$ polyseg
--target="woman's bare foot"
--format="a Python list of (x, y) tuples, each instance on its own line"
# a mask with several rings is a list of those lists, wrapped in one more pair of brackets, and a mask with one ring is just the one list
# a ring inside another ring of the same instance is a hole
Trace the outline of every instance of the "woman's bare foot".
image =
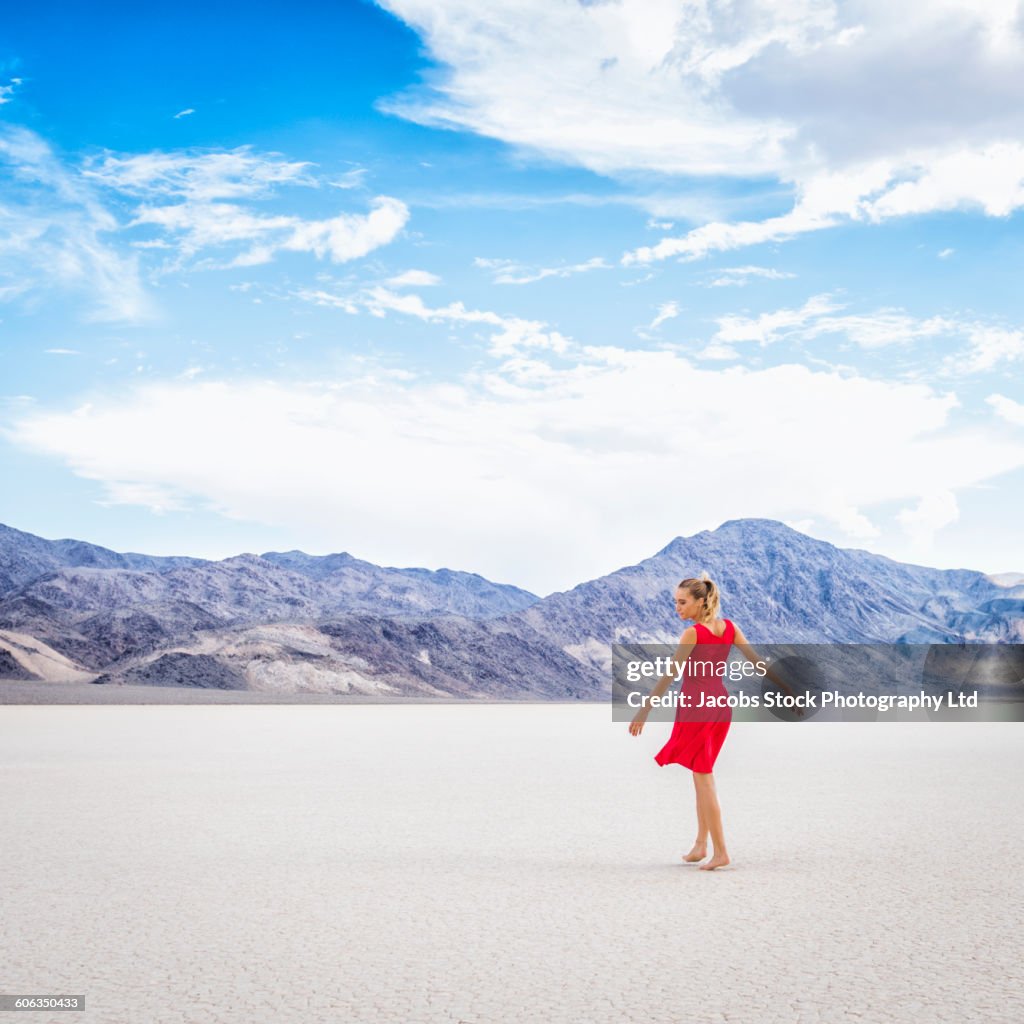
[(728, 865), (730, 860), (727, 854), (716, 852), (710, 861), (705, 864), (701, 865), (700, 870), (711, 870)]
[(695, 863), (704, 859), (707, 855), (706, 845), (695, 843), (690, 852), (682, 857), (683, 861), (689, 863)]

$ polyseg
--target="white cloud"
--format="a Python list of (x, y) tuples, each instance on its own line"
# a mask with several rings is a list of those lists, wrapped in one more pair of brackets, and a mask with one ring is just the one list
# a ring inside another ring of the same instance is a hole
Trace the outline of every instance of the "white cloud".
[(7, 278), (0, 286), (0, 298), (32, 300), (37, 294), (56, 288), (82, 293), (88, 303), (86, 319), (101, 321), (142, 322), (155, 316), (155, 308), (141, 284), (137, 253), (122, 254), (110, 240), (119, 222), (86, 181), (69, 169), (38, 134), (18, 126), (0, 126), (0, 164), (6, 164), (10, 173), (5, 185), (4, 202), (0, 207), (0, 276)]
[(294, 292), (295, 297), (318, 306), (341, 309), (350, 314), (356, 315), (361, 312), (361, 308), (353, 299), (330, 293), (321, 289), (299, 289)]
[(958, 332), (960, 328), (956, 322), (939, 316), (924, 319), (916, 318), (896, 309), (881, 309), (868, 314), (850, 314), (839, 316), (824, 316), (819, 318), (803, 332), (804, 337), (811, 338), (832, 334), (842, 334), (865, 349), (910, 342), (923, 338), (950, 336)]
[(173, 115), (173, 119), (179, 119), (190, 115), (196, 112), (194, 108), (186, 108)]
[(702, 360), (723, 362), (732, 361), (740, 358), (740, 352), (734, 348), (720, 341), (713, 340), (707, 345), (696, 353), (697, 358)]
[(122, 193), (149, 198), (178, 198), (201, 203), (215, 200), (267, 196), (276, 187), (283, 184), (315, 186), (317, 182), (308, 169), (312, 166), (309, 162), (285, 160), (279, 153), (255, 153), (252, 146), (244, 145), (234, 149), (217, 151), (190, 149), (166, 152), (160, 151), (122, 156), (107, 151), (101, 156), (89, 156), (84, 163), (82, 173), (85, 178)]
[(824, 294), (811, 297), (800, 308), (785, 308), (753, 316), (730, 314), (717, 318), (718, 329), (712, 339), (715, 345), (731, 346), (737, 343), (754, 342), (765, 345), (788, 338), (808, 340), (830, 335), (840, 335), (860, 346), (869, 349), (927, 339), (965, 339), (967, 343), (963, 349), (942, 359), (941, 370), (945, 375), (954, 376), (990, 370), (1004, 362), (1024, 360), (1024, 330), (954, 316), (915, 317), (899, 309), (886, 308), (863, 314), (840, 313), (845, 307)]
[(296, 226), (297, 219), (289, 216), (254, 214), (236, 204), (220, 203), (190, 203), (140, 207), (128, 226), (155, 225), (170, 235), (178, 235), (181, 250), (187, 254), (192, 254), (204, 248), (260, 238), (272, 233), (280, 235)]
[(955, 253), (955, 249), (948, 247), (939, 251), (937, 255), (939, 259), (946, 259)]
[(367, 173), (367, 168), (358, 167), (348, 171), (341, 175), (328, 181), (328, 184), (333, 187), (345, 190), (362, 187)]
[(964, 355), (947, 359), (945, 367), (949, 373), (971, 373), (987, 371), (1004, 362), (1017, 362), (1024, 359), (1024, 330), (979, 323), (973, 323), (966, 326), (970, 346)]
[(846, 172), (819, 173), (798, 187), (797, 201), (790, 212), (760, 221), (730, 222), (710, 222), (692, 230), (683, 236), (663, 239), (653, 246), (644, 246), (622, 255), (623, 265), (645, 264), (676, 256), (689, 260), (701, 258), (715, 251), (725, 251), (768, 242), (788, 239), (800, 234), (833, 226), (847, 219), (863, 217), (863, 197), (878, 191), (891, 179), (892, 171), (888, 164), (874, 163)]
[(784, 520), (784, 524), (799, 532), (806, 533), (810, 533), (815, 527), (815, 522), (813, 518), (806, 518), (797, 520)]
[(876, 223), (894, 217), (958, 209), (979, 210), (989, 216), (1006, 216), (1024, 205), (1024, 144), (997, 143), (976, 152), (964, 150), (944, 154), (935, 150), (916, 153), (900, 161), (862, 163), (845, 171), (813, 174), (797, 183), (797, 199), (791, 211), (762, 221), (708, 223), (675, 238), (666, 238), (652, 246), (642, 246), (622, 255), (623, 265), (644, 264), (673, 257), (693, 261), (711, 253), (782, 240), (845, 223)]
[(465, 129), (609, 176), (643, 171), (692, 176), (773, 177), (793, 188), (796, 201), (790, 212), (762, 221), (715, 221), (682, 236), (626, 253), (626, 262), (646, 262), (675, 255), (694, 260), (709, 252), (783, 239), (851, 220), (868, 222), (938, 210), (974, 208), (990, 216), (1002, 216), (1024, 204), (1024, 147), (1013, 140), (1024, 138), (1024, 43), (1014, 0), (912, 0), (896, 5), (880, 0), (843, 4), (829, 0), (699, 0), (681, 5), (675, 0), (621, 0), (615, 4), (508, 0), (483, 5), (466, 0), (380, 0), (382, 5), (415, 29), (442, 68), (425, 83), (385, 102), (384, 108), (421, 123)]
[(545, 322), (500, 315), (494, 312), (467, 309), (462, 302), (454, 302), (442, 307), (428, 308), (420, 296), (407, 293), (399, 294), (379, 286), (364, 292), (359, 301), (372, 314), (382, 318), (389, 312), (395, 312), (434, 322), (475, 323), (487, 324), (497, 329), (490, 335), (490, 353), (497, 356), (511, 355), (524, 348), (546, 349), (558, 354), (567, 352), (571, 345), (570, 339), (553, 330)]
[(327, 256), (335, 262), (345, 262), (361, 257), (393, 240), (408, 221), (409, 213), (407, 206), (399, 200), (388, 196), (379, 196), (371, 200), (371, 213), (364, 215), (342, 214), (326, 220), (299, 222), (289, 237), (281, 243), (281, 248), (296, 251), (312, 251), (319, 257)]
[(674, 301), (670, 301), (660, 305), (655, 316), (648, 327), (654, 330), (667, 320), (677, 317), (680, 312), (680, 307), (678, 303)]
[(66, 348), (50, 348), (43, 351), (47, 354), (64, 355), (79, 355), (80, 351)]
[(829, 495), (831, 508), (830, 519), (848, 536), (858, 541), (866, 541), (876, 537), (881, 533), (880, 529), (868, 516), (861, 512), (858, 508), (847, 503), (836, 491)]
[(996, 393), (987, 397), (986, 401), (993, 409), (997, 415), (1009, 423), (1019, 426), (1024, 426), (1024, 405), (1000, 394)]
[(671, 0), (622, 0), (616, 4), (502, 0), (483, 6), (466, 0), (386, 0), (382, 5), (416, 29), (444, 70), (388, 106), (420, 122), (465, 128), (605, 172), (642, 169), (673, 173), (775, 174), (794, 180), (805, 167), (836, 169), (870, 158), (964, 142), (970, 148), (1021, 135), (1023, 81), (1020, 73), (1021, 37), (1013, 0), (910, 0), (896, 7), (884, 0), (864, 0), (855, 5), (820, 0), (703, 2), (681, 5)]
[(22, 83), (22, 78), (10, 78), (7, 85), (0, 85), (0, 105), (10, 102), (12, 95), (17, 87)]
[[(12, 171), (0, 211), (0, 300), (30, 299), (33, 293), (53, 286), (84, 291), (91, 301), (88, 319), (139, 322), (155, 317), (156, 309), (141, 283), (139, 255), (171, 248), (177, 254), (162, 270), (174, 270), (205, 249), (231, 247), (237, 251), (207, 259), (205, 266), (252, 266), (270, 261), (279, 251), (304, 251), (337, 263), (355, 260), (392, 241), (408, 221), (409, 209), (398, 199), (382, 195), (371, 200), (367, 213), (343, 213), (318, 220), (252, 210), (226, 199), (251, 199), (269, 196), (279, 185), (317, 185), (307, 172), (308, 163), (283, 160), (278, 153), (256, 154), (247, 145), (225, 152), (187, 151), (88, 157), (80, 168), (58, 157), (40, 136), (22, 127), (0, 127), (0, 158)], [(127, 223), (118, 217), (109, 203), (123, 201), (125, 196), (144, 199)], [(117, 237), (127, 228), (157, 228), (162, 237), (122, 240)]]
[(531, 270), (511, 260), (476, 257), (473, 265), (493, 270), (493, 282), (499, 284), (526, 284), (552, 277), (564, 278), (596, 269), (607, 269), (611, 266), (599, 256), (578, 264)]
[[(783, 141), (792, 135), (792, 128), (777, 119), (749, 117), (725, 108), (714, 94), (713, 75), (699, 50), (713, 30), (707, 14), (664, 0), (628, 0), (615, 4), (550, 3), (545, 0), (499, 0), (498, 4), (481, 5), (465, 0), (386, 0), (382, 5), (419, 31), (436, 59), (449, 67), (446, 76), (434, 76), (431, 89), (413, 90), (384, 104), (385, 109), (425, 124), (468, 129), (605, 173), (638, 168), (683, 173), (722, 173), (745, 161), (755, 171), (778, 167)], [(774, 34), (769, 26), (764, 31), (764, 45), (809, 34), (798, 24)]]
[[(561, 371), (537, 356), (512, 358), (494, 370), (447, 382), (402, 380), (372, 373), (324, 382), (178, 380), (140, 385), (133, 391), (63, 409), (15, 408), (6, 435), (17, 446), (60, 459), (78, 475), (102, 486), (104, 500), (161, 510), (207, 508), (231, 519), (268, 523), (288, 530), (303, 547), (352, 551), (382, 564), (453, 565), (546, 592), (631, 562), (657, 538), (692, 532), (739, 514), (828, 522), (862, 538), (885, 524), (878, 509), (892, 502), (919, 502), (920, 496), (959, 491), (1024, 465), (1024, 446), (984, 427), (956, 429), (948, 420), (957, 400), (924, 387), (840, 376), (791, 365), (765, 369), (701, 370), (672, 353), (587, 347), (573, 366)], [(935, 524), (946, 506), (939, 502), (918, 507), (917, 521)]]
[(756, 278), (768, 280), (780, 280), (796, 278), (795, 274), (774, 269), (753, 265), (722, 268), (715, 273), (719, 274), (709, 282), (708, 287), (745, 286), (751, 278)]
[(740, 342), (757, 342), (763, 346), (791, 334), (804, 334), (809, 324), (842, 307), (834, 303), (828, 295), (819, 295), (811, 298), (799, 309), (782, 309), (752, 317), (735, 314), (726, 315), (717, 319), (718, 329), (712, 340), (729, 345)]
[(432, 272), (416, 269), (411, 269), (388, 279), (385, 283), (391, 287), (423, 287), (441, 284), (441, 278)]
[[(1024, 145), (1014, 142), (998, 142), (980, 150), (961, 149), (943, 154), (932, 151), (918, 165), (902, 168), (894, 165), (892, 176), (885, 189), (876, 196), (863, 198), (863, 214), (875, 222), (891, 217), (976, 206), (990, 216), (1005, 216), (1024, 204)], [(910, 180), (895, 181), (900, 169)]]
[[(369, 214), (344, 214), (322, 219), (305, 219), (289, 214), (266, 214), (226, 200), (265, 198), (283, 185), (316, 187), (320, 181), (310, 173), (310, 162), (285, 160), (279, 153), (256, 153), (250, 145), (227, 151), (184, 150), (120, 156), (109, 153), (86, 160), (83, 176), (117, 192), (143, 198), (129, 226), (154, 226), (175, 240), (182, 259), (188, 259), (204, 249), (240, 243), (254, 243), (221, 266), (252, 266), (270, 262), (279, 250), (306, 251), (335, 262), (348, 262), (392, 241), (408, 221), (409, 209), (398, 199), (380, 195), (371, 201)], [(353, 187), (357, 179), (343, 180), (338, 187)]]
[(959, 509), (956, 497), (952, 491), (943, 488), (932, 491), (922, 496), (915, 506), (905, 508), (897, 513), (897, 520), (904, 529), (910, 539), (911, 549), (923, 555), (930, 551), (936, 532), (959, 520)]
[(319, 258), (329, 258), (334, 262), (346, 262), (361, 257), (393, 240), (407, 223), (409, 212), (404, 203), (391, 197), (379, 196), (372, 200), (369, 214), (343, 214), (323, 220), (306, 220), (290, 215), (257, 214), (235, 204), (223, 202), (201, 202), (139, 207), (130, 226), (154, 225), (175, 238), (181, 254), (186, 258), (208, 248), (247, 242), (256, 243), (232, 259), (230, 266), (250, 266), (268, 262), (281, 250), (313, 252)]

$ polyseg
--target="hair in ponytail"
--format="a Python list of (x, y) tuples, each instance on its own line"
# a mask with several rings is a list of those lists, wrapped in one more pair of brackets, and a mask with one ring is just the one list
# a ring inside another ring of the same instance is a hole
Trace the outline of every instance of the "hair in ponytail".
[(678, 586), (685, 589), (697, 600), (704, 604), (703, 613), (697, 621), (707, 621), (717, 618), (720, 613), (719, 589), (705, 570), (699, 578), (687, 578), (681, 581)]

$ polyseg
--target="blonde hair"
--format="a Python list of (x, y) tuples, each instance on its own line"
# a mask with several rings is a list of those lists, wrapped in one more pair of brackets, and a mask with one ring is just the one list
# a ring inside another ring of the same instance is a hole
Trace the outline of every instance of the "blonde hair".
[(704, 613), (698, 621), (706, 621), (718, 617), (720, 610), (719, 590), (706, 571), (703, 571), (700, 578), (687, 578), (681, 581), (678, 586), (685, 589), (697, 600), (703, 602), (704, 608)]

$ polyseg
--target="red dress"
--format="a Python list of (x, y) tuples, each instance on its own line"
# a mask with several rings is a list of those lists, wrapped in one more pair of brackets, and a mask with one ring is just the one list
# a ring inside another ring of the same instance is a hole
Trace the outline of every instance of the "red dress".
[[(682, 695), (689, 698), (689, 706), (678, 705), (673, 729), (668, 741), (654, 758), (659, 765), (678, 763), (698, 773), (710, 773), (730, 728), (732, 713), (729, 706), (708, 706), (708, 701), (729, 696), (722, 679), (735, 633), (732, 621), (726, 620), (725, 630), (720, 638), (704, 625), (696, 622), (697, 641), (687, 661), (681, 688)], [(695, 662), (701, 662), (699, 669), (694, 667)]]

